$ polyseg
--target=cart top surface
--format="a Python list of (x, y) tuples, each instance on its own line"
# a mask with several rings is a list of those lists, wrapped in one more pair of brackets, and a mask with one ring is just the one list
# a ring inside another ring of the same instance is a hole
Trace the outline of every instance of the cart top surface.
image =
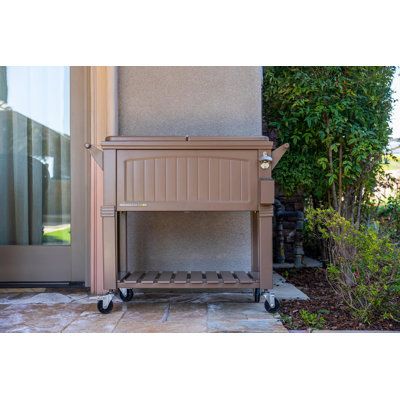
[(273, 146), (273, 142), (269, 141), (268, 137), (260, 136), (249, 136), (245, 137), (237, 136), (215, 137), (207, 136), (202, 137), (178, 136), (109, 136), (101, 143), (102, 149), (159, 149), (163, 148), (172, 149), (262, 149), (271, 150)]

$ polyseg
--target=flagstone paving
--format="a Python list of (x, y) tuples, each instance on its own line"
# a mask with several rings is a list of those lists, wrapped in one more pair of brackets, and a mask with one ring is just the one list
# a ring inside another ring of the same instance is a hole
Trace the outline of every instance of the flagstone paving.
[[(27, 294), (8, 293), (7, 296), (0, 294), (2, 302), (0, 306), (0, 332), (63, 332), (67, 333), (82, 332), (143, 332), (287, 332), (277, 317), (266, 312), (262, 303), (252, 303), (252, 293), (186, 293), (169, 299), (168, 293), (160, 294), (138, 294), (137, 298), (128, 303), (123, 303), (115, 298), (113, 311), (109, 314), (101, 314), (97, 311), (96, 299), (87, 295), (74, 300), (67, 295), (59, 293), (45, 293), (49, 295), (49, 304), (45, 303), (44, 296), (35, 299), (31, 298), (36, 303), (29, 303)], [(68, 297), (71, 301), (67, 301), (63, 296)], [(55, 303), (55, 298), (61, 302)]]
[[(135, 292), (134, 299), (128, 303), (124, 303), (114, 295), (114, 306), (111, 314), (100, 314), (97, 309), (97, 296), (91, 296), (85, 289), (57, 289), (0, 289), (0, 332), (63, 332), (67, 333), (90, 332), (120, 333), (149, 332), (288, 332), (279, 319), (279, 315), (272, 315), (265, 311), (263, 301), (254, 304), (252, 291), (232, 292), (208, 291), (183, 291)], [(288, 283), (278, 274), (274, 274), (274, 290), (277, 298), (309, 299), (306, 295)]]

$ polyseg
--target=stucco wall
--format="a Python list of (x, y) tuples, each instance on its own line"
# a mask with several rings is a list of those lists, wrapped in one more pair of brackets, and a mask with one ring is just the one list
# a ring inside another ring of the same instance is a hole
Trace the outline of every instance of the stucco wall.
[[(118, 79), (119, 99), (119, 132), (123, 135), (181, 135), (204, 136), (234, 136), (261, 135), (261, 75), (259, 67), (120, 67)], [(221, 269), (250, 269), (250, 213), (193, 213), (147, 213), (129, 214), (128, 219), (128, 261), (131, 267), (143, 269), (193, 269), (208, 270), (216, 268)]]

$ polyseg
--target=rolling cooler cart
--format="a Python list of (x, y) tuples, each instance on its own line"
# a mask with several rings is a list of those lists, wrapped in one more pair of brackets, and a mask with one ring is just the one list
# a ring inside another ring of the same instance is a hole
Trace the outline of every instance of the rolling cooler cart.
[[(288, 148), (288, 143), (272, 151), (273, 143), (266, 137), (160, 137), (111, 136), (101, 143), (102, 151), (89, 144), (85, 145), (104, 172), (104, 205), (100, 208), (103, 221), (103, 261), (104, 294), (98, 302), (98, 308), (101, 313), (109, 313), (113, 307), (112, 297), (117, 289), (123, 302), (133, 299), (133, 289), (221, 289), (226, 290), (250, 288), (254, 290), (254, 301), (259, 302), (262, 295), (265, 299), (265, 307), (268, 312), (278, 311), (279, 303), (272, 292), (272, 226), (274, 195), (274, 183), (270, 174)], [(252, 216), (252, 271), (145, 271), (126, 268), (127, 212), (148, 212), (153, 211), (250, 211)]]

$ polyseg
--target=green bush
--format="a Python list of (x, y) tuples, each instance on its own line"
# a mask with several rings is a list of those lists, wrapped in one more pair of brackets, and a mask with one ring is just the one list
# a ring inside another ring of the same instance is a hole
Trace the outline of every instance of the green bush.
[(264, 117), (268, 130), (275, 133), (279, 144), (287, 142), (292, 146), (274, 171), (274, 176), (281, 189), (289, 195), (299, 191), (312, 198), (314, 206), (331, 207), (358, 225), (361, 219), (361, 207), (373, 194), (378, 181), (384, 173), (382, 156), (387, 152), (391, 130), (389, 125), (392, 106), (391, 84), (395, 71), (394, 67), (363, 67), (329, 66), (327, 67), (264, 67), (263, 108)]
[(381, 235), (375, 228), (363, 226), (358, 229), (352, 224), (332, 209), (309, 209), (307, 213), (308, 229), (313, 232), (325, 242), (328, 255), (328, 279), (332, 286), (357, 319), (366, 324), (375, 323), (385, 319), (400, 321), (400, 251), (387, 235)]
[(378, 208), (377, 215), (381, 230), (385, 231), (391, 238), (395, 242), (400, 243), (400, 192), (395, 196), (390, 196), (388, 199), (386, 204)]

